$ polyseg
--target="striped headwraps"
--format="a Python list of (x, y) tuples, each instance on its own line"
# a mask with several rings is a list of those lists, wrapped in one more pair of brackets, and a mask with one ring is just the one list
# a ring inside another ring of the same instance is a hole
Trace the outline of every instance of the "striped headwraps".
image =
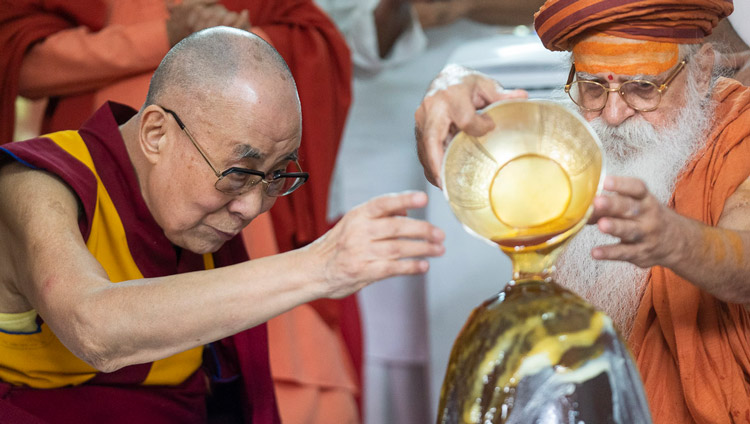
[(596, 32), (623, 38), (671, 43), (686, 44), (700, 43), (704, 37), (710, 34), (719, 21), (729, 15), (733, 9), (733, 0), (548, 0), (535, 15), (535, 29), (547, 49), (554, 51), (571, 50), (572, 46), (584, 35)]
[(587, 32), (572, 47), (573, 58), (577, 71), (592, 74), (604, 72), (626, 75), (657, 75), (670, 69), (678, 63), (679, 57), (679, 48), (678, 44), (666, 42), (648, 41), (624, 38), (596, 32), (592, 33)]

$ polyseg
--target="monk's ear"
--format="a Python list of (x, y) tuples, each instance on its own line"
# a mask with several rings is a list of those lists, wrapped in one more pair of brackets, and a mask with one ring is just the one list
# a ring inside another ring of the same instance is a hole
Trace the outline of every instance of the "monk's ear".
[(710, 86), (712, 75), (714, 70), (714, 66), (716, 54), (710, 43), (705, 43), (694, 57), (693, 59), (696, 63), (698, 72), (695, 76), (696, 80), (695, 80), (699, 93), (707, 93)]
[(166, 134), (168, 126), (168, 120), (166, 112), (161, 108), (155, 105), (149, 105), (141, 112), (141, 116), (139, 132), (139, 146), (147, 160), (153, 164), (158, 161), (161, 153), (166, 142)]

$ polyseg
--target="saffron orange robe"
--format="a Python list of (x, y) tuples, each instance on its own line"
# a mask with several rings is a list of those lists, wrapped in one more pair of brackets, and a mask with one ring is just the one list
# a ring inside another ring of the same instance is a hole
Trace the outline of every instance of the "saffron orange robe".
[[(303, 120), (302, 140), (299, 154), (303, 169), (311, 175), (309, 182), (292, 195), (278, 199), (270, 212), (275, 243), (269, 242), (267, 248), (271, 254), (274, 247), (283, 252), (304, 246), (324, 234), (330, 227), (327, 217), (328, 192), (337, 153), (351, 99), (351, 61), (345, 41), (332, 22), (309, 0), (287, 0), (272, 2), (260, 2), (250, 14), (251, 22), (263, 16), (278, 16), (273, 25), (261, 26), (269, 41), (282, 55), (291, 69), (299, 91)], [(359, 409), (356, 403), (359, 397), (362, 360), (361, 333), (356, 298), (351, 296), (341, 300), (322, 299), (298, 307), (268, 322), (271, 365), (282, 420), (288, 424), (359, 423)], [(253, 239), (254, 231), (264, 225), (262, 219), (243, 232), (246, 242), (257, 246), (259, 239)], [(247, 0), (223, 0), (229, 10), (240, 10)]]
[[(722, 302), (663, 267), (653, 267), (636, 318), (629, 342), (641, 372), (653, 418), (655, 423), (729, 423), (750, 422), (750, 313), (741, 305)], [(750, 175), (750, 89), (733, 80), (721, 79), (716, 86), (714, 98), (718, 105), (714, 113), (715, 124), (712, 128), (706, 147), (698, 154), (676, 186), (672, 201), (676, 212), (711, 226), (717, 225), (727, 200)]]
[[(339, 315), (331, 317), (332, 313), (321, 313), (319, 305), (314, 303), (301, 305), (268, 321), (270, 361), (282, 422), (286, 424), (326, 424), (331, 423), (354, 424), (362, 421), (358, 401), (360, 393), (359, 376), (348, 348)], [(242, 233), (250, 256), (258, 258), (279, 253), (269, 214), (263, 214), (254, 220)]]

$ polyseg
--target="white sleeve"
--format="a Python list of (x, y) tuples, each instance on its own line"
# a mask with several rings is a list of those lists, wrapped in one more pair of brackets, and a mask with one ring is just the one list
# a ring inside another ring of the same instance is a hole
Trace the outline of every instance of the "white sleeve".
[(408, 60), (416, 54), (426, 49), (427, 39), (422, 29), (416, 12), (412, 9), (410, 26), (398, 39), (386, 58), (380, 58), (377, 36), (377, 31), (373, 12), (379, 0), (315, 0), (316, 4), (324, 10), (334, 21), (346, 39), (352, 54), (352, 60), (357, 74), (376, 74), (385, 68)]
[(737, 33), (746, 44), (750, 46), (750, 1), (746, 0), (734, 1), (734, 12), (729, 17), (730, 22)]

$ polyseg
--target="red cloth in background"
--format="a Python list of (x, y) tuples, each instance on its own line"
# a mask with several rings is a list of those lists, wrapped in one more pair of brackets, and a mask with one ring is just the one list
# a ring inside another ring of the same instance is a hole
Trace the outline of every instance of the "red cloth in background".
[[(287, 63), (296, 81), (302, 108), (303, 123), (302, 140), (299, 155), (302, 168), (311, 175), (310, 180), (291, 196), (280, 198), (270, 210), (279, 251), (284, 252), (304, 246), (324, 234), (330, 227), (327, 217), (327, 201), (337, 153), (351, 100), (352, 65), (347, 45), (335, 26), (312, 2), (300, 0), (281, 2), (263, 2), (250, 10), (250, 20), (255, 25), (259, 25)], [(355, 295), (340, 300), (322, 299), (309, 303), (331, 328), (339, 327), (348, 349), (362, 388), (363, 356), (361, 320)], [(241, 0), (223, 0), (224, 6), (233, 11), (242, 11), (245, 2)], [(268, 20), (274, 21), (272, 25), (262, 25)], [(294, 16), (294, 20), (290, 19), (285, 16)]]
[[(58, 0), (16, 0), (0, 2), (0, 64), (0, 124), (0, 145), (12, 141), (15, 118), (15, 102), (18, 92), (18, 80), (22, 61), (25, 53), (33, 44), (58, 31), (78, 26), (85, 26), (94, 31), (101, 29), (106, 17), (106, 3), (101, 0), (78, 0), (74, 1)], [(77, 129), (82, 121), (67, 129)], [(90, 109), (85, 112), (85, 119), (94, 109)]]
[[(302, 168), (311, 175), (310, 180), (292, 195), (278, 199), (270, 211), (280, 253), (304, 246), (324, 234), (330, 227), (327, 217), (327, 200), (335, 162), (351, 99), (352, 65), (347, 45), (333, 23), (310, 1), (294, 0), (290, 1), (261, 2), (250, 9), (250, 20), (268, 35), (272, 44), (285, 59), (296, 81), (302, 108), (303, 124), (302, 140), (299, 155)], [(323, 299), (310, 303), (329, 325), (340, 327), (361, 383), (363, 362), (361, 324), (356, 295), (339, 300)], [(247, 6), (244, 0), (223, 0), (223, 4), (230, 10), (240, 11)]]
[[(301, 247), (316, 239), (328, 230), (327, 209), (328, 190), (351, 98), (351, 62), (348, 47), (334, 25), (312, 2), (304, 0), (252, 2), (250, 9), (250, 19), (253, 25), (258, 25), (269, 36), (271, 44), (278, 50), (287, 63), (296, 82), (302, 107), (303, 124), (302, 141), (299, 154), (301, 167), (311, 175), (310, 180), (291, 196), (278, 199), (271, 211), (274, 223), (275, 235), (281, 252)], [(247, 8), (247, 0), (226, 0), (222, 2), (228, 9), (237, 11)]]

